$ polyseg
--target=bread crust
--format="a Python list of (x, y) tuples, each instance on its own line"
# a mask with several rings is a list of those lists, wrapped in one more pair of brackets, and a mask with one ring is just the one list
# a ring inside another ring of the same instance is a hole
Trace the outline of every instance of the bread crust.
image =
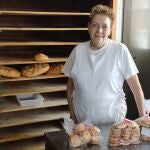
[(39, 53), (34, 56), (35, 61), (41, 62), (48, 61), (49, 57), (48, 59), (48, 56), (42, 53)]
[(21, 71), (22, 76), (29, 77), (37, 76), (42, 74), (48, 71), (50, 67), (49, 64), (45, 63), (43, 64), (37, 64), (29, 65), (23, 68), (22, 73)]
[(16, 78), (20, 77), (20, 73), (21, 75), (20, 71), (19, 71), (14, 68), (6, 66), (0, 66), (0, 76), (8, 77), (12, 78)]
[(63, 64), (53, 64), (49, 66), (51, 67), (50, 68), (46, 74), (50, 75), (51, 74), (57, 74), (61, 73), (62, 67), (63, 69)]

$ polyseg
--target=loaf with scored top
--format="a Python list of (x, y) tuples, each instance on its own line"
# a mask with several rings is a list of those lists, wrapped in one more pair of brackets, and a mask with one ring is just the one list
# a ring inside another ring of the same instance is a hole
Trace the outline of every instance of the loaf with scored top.
[(8, 77), (12, 78), (16, 78), (20, 77), (20, 71), (19, 71), (14, 68), (6, 66), (0, 66), (0, 76)]
[(29, 77), (37, 76), (42, 74), (48, 71), (50, 67), (49, 64), (45, 63), (41, 64), (42, 63), (38, 64), (29, 65), (23, 68), (22, 73), (21, 71), (22, 76)]

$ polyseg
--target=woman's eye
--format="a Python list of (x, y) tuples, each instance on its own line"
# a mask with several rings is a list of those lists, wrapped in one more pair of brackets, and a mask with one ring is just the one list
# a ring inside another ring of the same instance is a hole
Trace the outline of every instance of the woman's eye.
[(92, 24), (92, 27), (97, 27), (97, 24)]
[(103, 29), (108, 29), (108, 27), (107, 26), (103, 26)]

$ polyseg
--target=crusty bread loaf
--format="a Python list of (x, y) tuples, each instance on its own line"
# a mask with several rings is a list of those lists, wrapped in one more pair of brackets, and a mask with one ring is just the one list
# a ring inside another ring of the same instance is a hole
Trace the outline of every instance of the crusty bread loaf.
[(13, 68), (6, 66), (0, 66), (0, 76), (8, 77), (12, 78), (16, 78), (20, 77), (20, 72), (17, 70)]
[(50, 68), (46, 74), (50, 75), (51, 74), (57, 74), (61, 73), (62, 67), (63, 69), (63, 64), (53, 64), (49, 66), (51, 67)]
[(45, 63), (43, 64), (37, 64), (29, 65), (24, 68), (23, 68), (22, 72), (22, 76), (28, 77), (37, 76), (42, 74), (48, 71), (50, 66), (48, 65), (50, 64)]
[(35, 55), (34, 59), (39, 62), (48, 61), (48, 59), (49, 59), (47, 55), (40, 53), (39, 53)]

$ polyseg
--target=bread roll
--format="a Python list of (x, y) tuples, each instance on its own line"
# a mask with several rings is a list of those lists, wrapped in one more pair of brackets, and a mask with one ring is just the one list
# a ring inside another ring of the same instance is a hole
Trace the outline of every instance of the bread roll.
[(81, 124), (77, 124), (75, 127), (74, 132), (75, 134), (79, 134), (80, 135), (84, 130), (85, 132), (85, 128), (84, 124), (80, 123)]
[(78, 135), (74, 135), (70, 137), (70, 146), (73, 147), (79, 147), (81, 144), (81, 140), (79, 136)]
[(63, 64), (52, 64), (54, 65), (50, 65), (50, 68), (46, 74), (50, 75), (51, 74), (57, 74), (61, 73), (62, 67), (63, 69)]
[(98, 127), (94, 126), (90, 126), (89, 128), (88, 126), (88, 130), (92, 136), (100, 135), (100, 129)]
[(20, 72), (17, 70), (13, 68), (6, 66), (0, 66), (0, 76), (8, 77), (12, 78), (16, 78), (20, 77)]
[(94, 144), (99, 145), (100, 143), (100, 136), (96, 135), (97, 136), (92, 136), (90, 142), (90, 144)]
[(84, 130), (86, 131), (83, 131), (81, 135), (81, 139), (83, 144), (89, 142), (91, 139), (91, 135), (88, 130)]
[(39, 62), (48, 61), (48, 59), (49, 59), (47, 55), (40, 53), (39, 53), (35, 55), (34, 59)]
[(22, 72), (22, 76), (29, 77), (37, 76), (42, 74), (48, 71), (50, 67), (49, 64), (45, 63), (46, 64), (37, 64), (29, 65), (24, 68), (23, 68)]

